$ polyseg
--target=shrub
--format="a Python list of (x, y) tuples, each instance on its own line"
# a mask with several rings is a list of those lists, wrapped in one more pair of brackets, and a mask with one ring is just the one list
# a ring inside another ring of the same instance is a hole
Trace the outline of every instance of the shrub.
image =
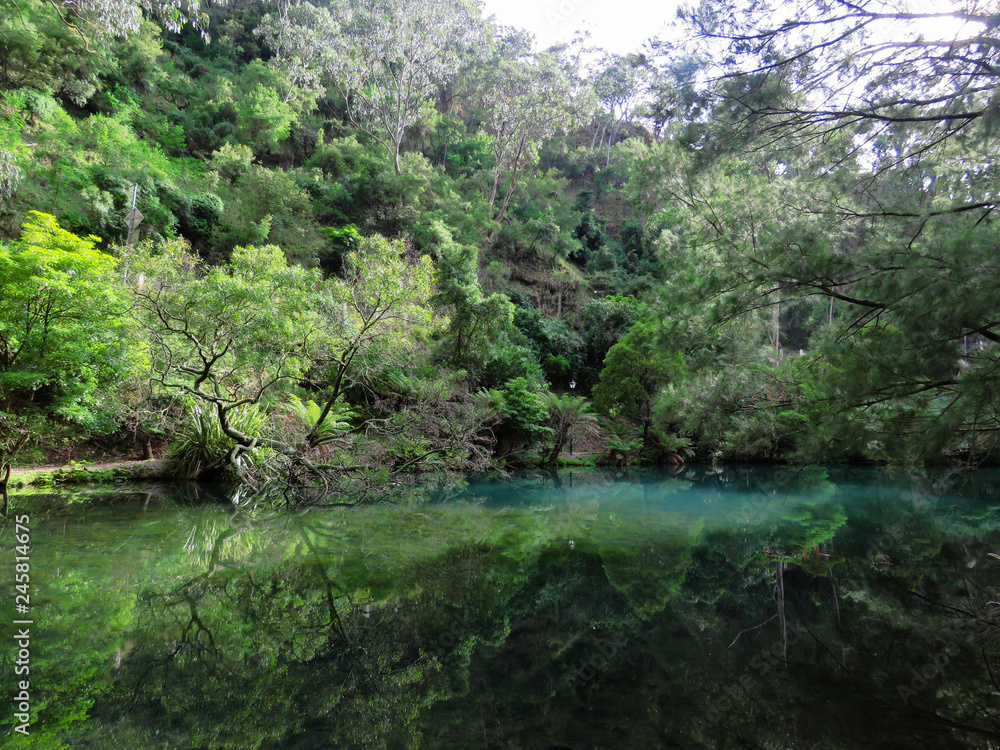
[[(228, 458), (236, 443), (222, 431), (220, 420), (216, 416), (199, 407), (189, 408), (189, 419), (178, 434), (176, 442), (170, 447), (169, 456), (174, 461), (179, 477), (194, 479), (204, 474), (219, 471), (229, 473)], [(266, 422), (266, 417), (262, 410), (254, 404), (228, 413), (229, 420), (233, 427), (242, 433), (258, 437)], [(257, 463), (262, 457), (262, 451), (258, 449), (241, 455), (249, 455), (252, 462)]]

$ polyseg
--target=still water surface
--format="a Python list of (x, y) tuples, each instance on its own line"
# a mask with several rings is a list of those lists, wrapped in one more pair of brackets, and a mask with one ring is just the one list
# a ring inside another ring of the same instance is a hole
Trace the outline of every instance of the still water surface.
[[(893, 474), (873, 469), (724, 469), (692, 468), (676, 474), (543, 473), (405, 492), (394, 505), (292, 511), (246, 500), (236, 507), (215, 492), (137, 486), (14, 495), (12, 513), (31, 517), (30, 738), (14, 733), (15, 649), (4, 647), (1, 681), (0, 746), (50, 748), (523, 748), (1000, 748), (1000, 473)], [(3, 521), (3, 587), (14, 595), (14, 528)], [(9, 645), (17, 615), (11, 606), (0, 621)]]

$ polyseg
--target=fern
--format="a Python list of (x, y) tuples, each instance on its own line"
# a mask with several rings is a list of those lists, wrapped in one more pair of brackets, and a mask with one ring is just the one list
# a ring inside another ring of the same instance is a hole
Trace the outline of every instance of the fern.
[(327, 414), (320, 425), (319, 419), (323, 416), (323, 407), (311, 400), (304, 401), (295, 395), (290, 393), (288, 406), (291, 413), (295, 417), (311, 431), (316, 434), (312, 444), (317, 446), (330, 442), (350, 429), (348, 420), (357, 416), (345, 407), (338, 405), (334, 406)]

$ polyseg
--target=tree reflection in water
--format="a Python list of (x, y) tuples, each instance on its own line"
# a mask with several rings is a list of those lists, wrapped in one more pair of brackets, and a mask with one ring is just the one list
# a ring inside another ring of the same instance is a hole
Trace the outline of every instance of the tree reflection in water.
[[(850, 470), (788, 474), (778, 488), (762, 470), (728, 471), (646, 481), (611, 481), (602, 476), (527, 476), (512, 483), (470, 485), (456, 502), (409, 502), (393, 506), (289, 513), (247, 504), (233, 511), (184, 505), (162, 511), (159, 550), (143, 563), (153, 576), (95, 575), (71, 595), (97, 597), (111, 633), (105, 645), (86, 648), (68, 634), (73, 618), (53, 621), (70, 663), (92, 675), (70, 715), (60, 718), (53, 698), (45, 712), (50, 736), (74, 747), (295, 748), (331, 747), (528, 748), (590, 747), (799, 748), (991, 747), (1000, 742), (997, 672), (1000, 583), (1000, 507), (988, 501), (993, 476), (981, 473), (955, 479), (936, 495), (918, 491), (923, 480)], [(67, 511), (49, 511), (53, 523)]]

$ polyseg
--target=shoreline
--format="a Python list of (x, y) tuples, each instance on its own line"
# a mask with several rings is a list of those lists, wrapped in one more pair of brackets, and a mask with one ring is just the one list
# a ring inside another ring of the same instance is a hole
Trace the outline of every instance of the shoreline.
[(130, 481), (155, 481), (173, 478), (171, 462), (165, 458), (133, 461), (87, 464), (71, 463), (58, 466), (48, 466), (13, 468), (6, 486), (8, 490), (22, 489), (27, 487), (77, 483), (103, 484)]

